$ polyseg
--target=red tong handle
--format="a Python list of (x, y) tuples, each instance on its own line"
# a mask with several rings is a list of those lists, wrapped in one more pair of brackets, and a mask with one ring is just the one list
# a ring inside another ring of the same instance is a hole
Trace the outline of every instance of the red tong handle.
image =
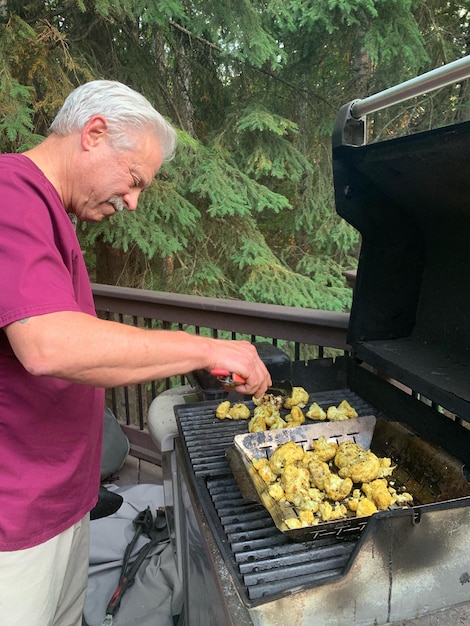
[(232, 373), (228, 370), (224, 369), (215, 369), (210, 371), (211, 374), (219, 379), (223, 384), (230, 385), (235, 385), (244, 384), (246, 381), (246, 379), (236, 373)]

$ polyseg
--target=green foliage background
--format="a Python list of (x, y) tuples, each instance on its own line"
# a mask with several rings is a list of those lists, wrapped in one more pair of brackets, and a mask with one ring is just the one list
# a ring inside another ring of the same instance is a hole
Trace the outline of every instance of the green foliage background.
[[(231, 2), (216, 0), (166, 0), (150, 3), (139, 0), (29, 0), (22, 2), (3, 0), (0, 4), (0, 148), (3, 152), (24, 150), (40, 140), (67, 93), (78, 84), (94, 78), (117, 79), (142, 92), (179, 130), (179, 147), (176, 159), (165, 165), (152, 187), (144, 193), (137, 212), (118, 215), (106, 223), (80, 225), (78, 231), (92, 277), (95, 281), (177, 292), (333, 310), (348, 310), (351, 293), (341, 272), (355, 267), (360, 242), (357, 233), (334, 213), (330, 141), (337, 110), (346, 102), (372, 94), (467, 54), (469, 2), (425, 0), (242, 0)], [(468, 118), (468, 87), (463, 83), (372, 116), (369, 127), (371, 141)]]

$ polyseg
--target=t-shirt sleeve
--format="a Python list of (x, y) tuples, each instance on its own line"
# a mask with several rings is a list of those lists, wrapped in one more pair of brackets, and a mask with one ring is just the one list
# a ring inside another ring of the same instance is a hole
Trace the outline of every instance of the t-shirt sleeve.
[(83, 263), (72, 225), (55, 191), (45, 178), (20, 168), (0, 171), (0, 327), (23, 318), (64, 310), (79, 311), (75, 291), (74, 278), (77, 264)]

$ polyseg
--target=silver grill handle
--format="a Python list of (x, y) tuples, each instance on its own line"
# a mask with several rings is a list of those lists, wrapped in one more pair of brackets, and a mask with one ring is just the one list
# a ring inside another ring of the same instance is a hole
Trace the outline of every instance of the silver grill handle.
[(411, 98), (465, 79), (470, 77), (470, 54), (462, 58), (368, 97), (351, 101), (340, 109), (333, 132), (333, 148), (343, 145), (350, 145), (357, 146), (364, 145), (366, 141), (366, 116), (371, 113), (399, 103)]
[(428, 92), (448, 85), (470, 77), (470, 55), (469, 55), (450, 63), (378, 93), (360, 100), (355, 101), (352, 105), (351, 112), (352, 117), (358, 119), (365, 115), (399, 103), (413, 97), (422, 95)]

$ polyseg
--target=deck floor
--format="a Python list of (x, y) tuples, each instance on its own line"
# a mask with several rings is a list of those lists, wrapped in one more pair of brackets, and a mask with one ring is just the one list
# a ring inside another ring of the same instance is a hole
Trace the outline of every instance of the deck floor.
[(130, 455), (128, 455), (122, 468), (112, 476), (105, 482), (114, 484), (120, 487), (141, 484), (162, 484), (162, 472), (161, 467), (149, 462)]

